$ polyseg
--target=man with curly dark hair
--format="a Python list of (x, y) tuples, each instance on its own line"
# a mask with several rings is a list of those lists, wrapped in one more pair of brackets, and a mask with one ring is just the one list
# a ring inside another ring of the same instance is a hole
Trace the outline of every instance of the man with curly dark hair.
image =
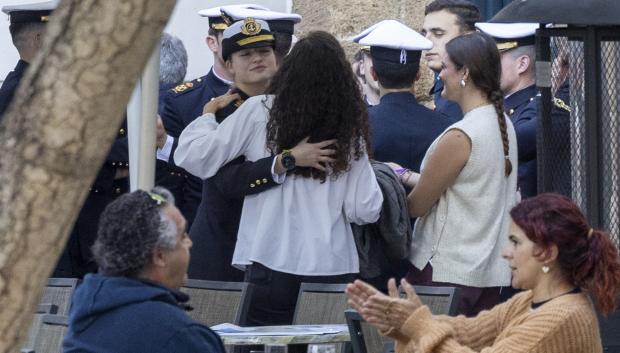
[[(215, 114), (209, 112), (189, 125), (182, 133), (175, 156), (177, 163), (199, 176), (207, 178), (215, 174), (222, 165), (242, 155), (251, 161), (275, 154), (275, 171), (280, 177), (281, 186), (245, 198), (232, 265), (245, 269), (245, 279), (255, 285), (247, 320), (254, 325), (291, 323), (300, 282), (347, 283), (359, 272), (359, 260), (350, 223), (365, 224), (378, 220), (383, 198), (367, 156), (368, 128), (366, 106), (344, 51), (337, 40), (326, 32), (316, 31), (299, 40), (285, 59), (267, 89), (268, 94), (249, 98), (239, 109), (218, 125)], [(334, 152), (314, 165), (301, 164), (291, 150), (300, 140), (312, 142), (327, 141)]]
[(70, 313), (68, 330), (64, 343), (64, 352), (225, 352), (222, 343), (218, 336), (207, 327), (190, 319), (181, 306), (190, 299), (187, 295), (179, 291), (185, 280), (192, 243), (186, 232), (186, 221), (174, 204), (172, 194), (164, 188), (154, 188), (151, 192), (137, 191), (123, 195), (109, 205), (102, 214), (97, 239), (92, 249), (101, 273), (87, 275), (75, 294)]

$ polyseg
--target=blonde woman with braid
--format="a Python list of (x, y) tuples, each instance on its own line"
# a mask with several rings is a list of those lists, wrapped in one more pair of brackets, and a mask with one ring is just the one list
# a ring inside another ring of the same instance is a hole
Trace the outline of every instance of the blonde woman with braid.
[(510, 285), (510, 273), (500, 255), (509, 229), (509, 210), (516, 204), (516, 190), (517, 146), (514, 128), (503, 112), (503, 98), (500, 88), (501, 63), (499, 53), (493, 38), (476, 32), (453, 38), (447, 45), (440, 76), (444, 84), (442, 97), (457, 102), (464, 113), (463, 119), (447, 128), (432, 144), (424, 157), (420, 175), (393, 165), (403, 182), (413, 190), (408, 196), (409, 214), (417, 218), (410, 256), (412, 266), (407, 276), (409, 283), (420, 285), (455, 286), (462, 288), (458, 308), (460, 314), (472, 316), (484, 309), (491, 308), (500, 301), (500, 287)]

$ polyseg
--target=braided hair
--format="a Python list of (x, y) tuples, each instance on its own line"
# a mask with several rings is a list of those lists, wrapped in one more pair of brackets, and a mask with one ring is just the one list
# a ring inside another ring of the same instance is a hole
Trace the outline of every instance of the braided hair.
[(446, 50), (451, 60), (455, 65), (458, 70), (466, 66), (469, 71), (469, 76), (476, 87), (486, 94), (486, 98), (493, 104), (497, 115), (499, 128), (502, 141), (504, 158), (504, 169), (506, 178), (511, 174), (513, 167), (509, 157), (509, 142), (508, 138), (506, 118), (503, 111), (503, 95), (500, 88), (501, 66), (500, 55), (495, 42), (491, 37), (483, 33), (474, 32), (459, 36), (453, 39), (446, 44)]

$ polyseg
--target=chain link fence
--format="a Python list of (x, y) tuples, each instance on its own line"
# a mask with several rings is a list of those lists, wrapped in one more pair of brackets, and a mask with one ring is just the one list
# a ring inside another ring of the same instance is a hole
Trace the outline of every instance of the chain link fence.
[(546, 86), (543, 79), (542, 90), (548, 89), (550, 94), (542, 95), (541, 125), (542, 137), (539, 172), (540, 191), (561, 193), (573, 199), (587, 215), (592, 225), (609, 231), (616, 244), (620, 246), (620, 34), (620, 27), (606, 28), (560, 28), (541, 30), (541, 37), (546, 38), (539, 45), (549, 45), (549, 50), (538, 48), (544, 57), (540, 61), (547, 63), (550, 71), (546, 78), (550, 81)]

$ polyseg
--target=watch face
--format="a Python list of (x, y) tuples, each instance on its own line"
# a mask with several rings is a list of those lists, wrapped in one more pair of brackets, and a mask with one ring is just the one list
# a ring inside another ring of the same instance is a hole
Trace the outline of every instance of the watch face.
[(284, 167), (288, 170), (291, 170), (295, 168), (295, 160), (293, 156), (289, 155), (286, 155), (282, 157), (282, 163)]

